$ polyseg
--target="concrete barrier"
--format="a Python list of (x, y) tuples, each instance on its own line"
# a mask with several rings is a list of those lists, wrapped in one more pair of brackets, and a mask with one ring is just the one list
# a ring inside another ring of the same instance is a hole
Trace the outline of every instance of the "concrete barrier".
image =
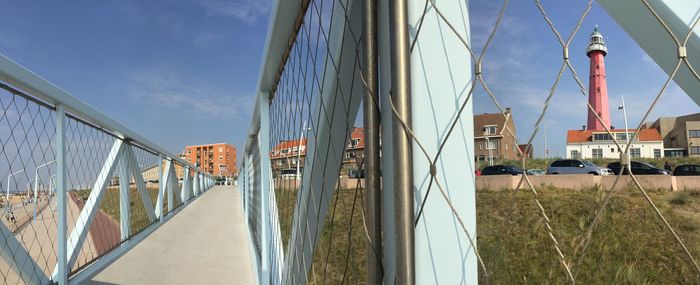
[[(676, 182), (676, 177), (668, 175), (635, 175), (641, 186), (645, 189), (662, 189), (672, 191), (677, 191)], [(617, 189), (636, 187), (636, 186), (630, 176), (627, 175), (623, 175), (618, 183)], [(603, 182), (602, 185), (603, 189), (609, 189), (613, 186), (616, 176), (607, 176), (602, 178)]]
[(700, 176), (677, 176), (676, 178), (675, 176), (676, 182), (677, 190), (683, 191), (684, 190), (700, 190)]
[[(544, 187), (548, 186), (560, 189), (574, 189), (578, 190), (598, 187), (601, 183), (601, 176), (597, 176), (586, 174), (583, 175), (579, 174), (561, 174), (557, 175), (528, 176), (533, 186), (538, 187)], [(522, 186), (527, 188), (527, 185)]]
[[(597, 176), (585, 174), (573, 174), (571, 175), (555, 175), (529, 176), (530, 181), (534, 187), (551, 187), (561, 189), (579, 190), (600, 187), (610, 190), (617, 176)], [(700, 190), (700, 176), (695, 177), (691, 176), (681, 176), (677, 177), (668, 175), (637, 175), (636, 177), (644, 189), (661, 189), (672, 191), (696, 189)], [(477, 189), (482, 190), (511, 190), (516, 188), (521, 176), (499, 175), (493, 176), (478, 176), (476, 179)], [(629, 175), (623, 175), (617, 189), (625, 188), (636, 187)], [(520, 187), (527, 188), (527, 184)]]
[(515, 189), (520, 178), (520, 175), (515, 176), (511, 175), (491, 175), (489, 176), (478, 176), (476, 179), (476, 188), (482, 190), (510, 190)]

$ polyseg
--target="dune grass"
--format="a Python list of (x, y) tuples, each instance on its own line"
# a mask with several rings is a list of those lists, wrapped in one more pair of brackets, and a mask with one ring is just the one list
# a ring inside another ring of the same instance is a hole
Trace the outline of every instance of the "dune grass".
[[(560, 248), (576, 277), (577, 284), (689, 284), (698, 282), (697, 270), (669, 231), (663, 224), (644, 197), (635, 189), (623, 189), (613, 196), (593, 233), (588, 249), (580, 264), (576, 263), (582, 252), (585, 234), (606, 193), (596, 189), (581, 191), (569, 191), (562, 189), (540, 189), (538, 198), (546, 210), (555, 236), (559, 243)], [(477, 194), (477, 226), (479, 251), (483, 258), (492, 284), (539, 283), (567, 284), (567, 276), (563, 266), (558, 258), (545, 226), (545, 222), (534, 201), (534, 193), (527, 191), (505, 192), (481, 191)], [(673, 193), (651, 190), (650, 197), (686, 244), (693, 255), (700, 257), (700, 236), (698, 231), (700, 224), (700, 197), (699, 192), (685, 192)]]
[[(635, 189), (619, 189), (613, 196), (593, 233), (589, 247), (580, 265), (575, 264), (581, 254), (586, 231), (607, 192), (596, 189), (577, 191), (547, 188), (539, 190), (538, 199), (546, 210), (554, 234), (565, 257), (579, 284), (686, 284), (697, 283), (698, 277), (692, 263), (642, 195)], [(477, 191), (477, 221), (478, 247), (489, 274), (489, 284), (568, 284), (567, 276), (548, 235), (544, 220), (534, 201), (534, 194), (528, 190), (512, 191)], [(332, 198), (319, 243), (314, 253), (312, 272), (308, 279), (309, 284), (364, 283), (366, 276), (365, 259), (368, 252), (365, 245), (365, 233), (362, 225), (360, 191), (355, 196), (355, 188), (337, 191)], [(700, 258), (700, 191), (672, 192), (650, 190), (649, 195), (694, 255)], [(285, 252), (291, 228), (290, 208), (295, 202), (296, 190), (276, 190)], [(486, 278), (481, 271), (480, 283), (486, 284)], [(355, 202), (355, 213), (351, 211)]]
[[(132, 235), (135, 235), (147, 227), (150, 223), (148, 216), (143, 206), (141, 196), (136, 187), (132, 186), (130, 189), (130, 206), (131, 211), (130, 216), (130, 222)], [(115, 220), (118, 224), (120, 221), (119, 188), (117, 187), (108, 187), (103, 195), (100, 205), (100, 209)], [(158, 186), (154, 187), (147, 187), (153, 207), (155, 207), (158, 195)], [(77, 196), (84, 200), (88, 199), (90, 192), (89, 188), (76, 191)], [(164, 208), (168, 210), (167, 199), (164, 199)]]

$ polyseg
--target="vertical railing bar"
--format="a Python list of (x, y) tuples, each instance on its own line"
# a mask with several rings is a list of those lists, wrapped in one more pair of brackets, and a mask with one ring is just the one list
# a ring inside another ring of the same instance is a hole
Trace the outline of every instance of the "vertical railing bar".
[[(131, 236), (130, 225), (130, 183), (129, 166), (131, 158), (129, 150), (122, 153), (118, 159), (119, 167), (119, 174), (120, 194), (119, 198), (120, 208), (120, 222), (121, 242), (127, 239)], [(132, 146), (128, 145), (125, 147), (129, 148)]]
[(156, 206), (155, 213), (156, 211), (156, 216), (159, 220), (161, 222), (163, 221), (162, 216), (163, 218), (163, 203), (164, 199), (163, 194), (165, 185), (164, 184), (163, 178), (164, 178), (162, 161), (163, 163), (163, 156), (162, 158), (159, 154), (158, 159), (158, 175), (157, 173), (159, 188), (157, 198)]
[(381, 284), (383, 279), (380, 258), (382, 250), (381, 203), (381, 196), (379, 184), (379, 162), (379, 107), (375, 98), (378, 89), (377, 70), (378, 59), (377, 42), (377, 0), (364, 0), (364, 24), (365, 78), (367, 82), (367, 87), (363, 101), (365, 146), (365, 152), (364, 161), (366, 189), (365, 194), (365, 222), (369, 237), (367, 244), (366, 264), (367, 268), (367, 284)]
[(394, 159), (394, 182), (396, 233), (396, 284), (414, 284), (415, 280), (414, 266), (414, 213), (412, 165), (412, 144), (406, 128), (411, 128), (410, 79), (410, 59), (407, 0), (395, 0), (390, 7), (391, 52), (392, 86), (392, 99), (397, 111), (393, 121)]
[(55, 282), (60, 285), (68, 285), (67, 248), (67, 209), (66, 182), (65, 139), (65, 107), (61, 104), (56, 104), (56, 138), (55, 144), (56, 158), (57, 180), (56, 179), (58, 221), (57, 225), (58, 229), (57, 240), (57, 253), (58, 257), (57, 262), (58, 273)]
[(260, 171), (261, 201), (260, 217), (261, 247), (261, 285), (265, 285), (270, 284), (270, 269), (269, 250), (268, 245), (271, 245), (270, 238), (270, 210), (269, 199), (271, 182), (270, 171), (271, 167), (269, 159), (270, 148), (269, 147), (269, 94), (264, 94), (260, 96), (261, 104), (259, 104), (260, 128), (258, 139), (259, 143)]

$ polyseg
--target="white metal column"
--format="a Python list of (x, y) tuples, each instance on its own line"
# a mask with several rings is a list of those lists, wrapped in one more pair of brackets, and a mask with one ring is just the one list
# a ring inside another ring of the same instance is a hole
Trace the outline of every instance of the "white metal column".
[(123, 241), (127, 239), (131, 236), (130, 219), (130, 187), (129, 162), (127, 156), (123, 155), (122, 156), (119, 162), (119, 174), (120, 194), (119, 198), (120, 206), (120, 224), (121, 240)]
[[(444, 140), (449, 136), (433, 169), (415, 142), (413, 146), (413, 180), (416, 197), (414, 207), (418, 210), (430, 184), (431, 172), (435, 172), (452, 205), (463, 222), (472, 238), (476, 241), (476, 216), (474, 163), (473, 114), (471, 98), (460, 115), (459, 110), (467, 99), (472, 80), (471, 63), (468, 51), (457, 36), (453, 34), (446, 22), (437, 15), (434, 9), (428, 9), (417, 43), (410, 56), (413, 131), (431, 156), (436, 155)], [(475, 251), (457, 219), (433, 181), (430, 193), (415, 231), (415, 284), (477, 284), (478, 270)], [(460, 36), (469, 42), (469, 17), (467, 1), (437, 1), (432, 3), (438, 6), (448, 22), (453, 25)], [(408, 1), (409, 26), (417, 28), (426, 3), (418, 1)], [(447, 134), (455, 118), (459, 120), (452, 133)]]
[(57, 204), (58, 220), (57, 225), (58, 229), (57, 240), (57, 273), (52, 279), (60, 285), (68, 285), (68, 277), (67, 237), (67, 214), (66, 172), (65, 125), (65, 107), (61, 104), (56, 105), (56, 134), (55, 138), (56, 166), (57, 171), (56, 182), (56, 192)]

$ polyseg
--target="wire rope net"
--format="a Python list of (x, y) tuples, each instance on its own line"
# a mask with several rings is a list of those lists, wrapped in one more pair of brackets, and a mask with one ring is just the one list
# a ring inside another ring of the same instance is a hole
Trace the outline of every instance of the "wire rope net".
[[(297, 18), (297, 28), (280, 73), (270, 102), (269, 155), (274, 193), (271, 198), (275, 205), (272, 209), (273, 235), (282, 248), (278, 254), (288, 269), (287, 283), (304, 282), (315, 284), (351, 284), (364, 283), (366, 278), (364, 259), (367, 253), (364, 245), (367, 240), (363, 220), (362, 153), (364, 138), (361, 119), (357, 115), (359, 108), (358, 94), (363, 94), (359, 72), (361, 42), (358, 23), (350, 20), (351, 9), (359, 6), (360, 1), (334, 0), (303, 1), (301, 11)], [(283, 281), (282, 276), (274, 276), (273, 280)]]
[[(690, 283), (697, 282), (700, 271), (694, 256), (698, 254), (697, 248), (688, 246), (697, 240), (687, 228), (679, 233), (678, 228), (688, 227), (689, 219), (669, 209), (662, 193), (645, 188), (624, 158), (622, 164), (630, 171), (629, 179), (622, 177), (622, 170), (612, 183), (601, 183), (598, 188), (574, 193), (557, 193), (567, 189), (557, 189), (534, 183), (528, 172), (518, 176), (516, 190), (492, 191), (477, 190), (477, 206), (478, 248), (475, 233), (468, 231), (455, 209), (455, 203), (440, 182), (444, 179), (436, 162), (440, 159), (442, 147), (450, 140), (452, 131), (458, 124), (463, 108), (480, 95), (493, 104), (506, 122), (512, 119), (510, 110), (503, 107), (502, 101), (507, 95), (497, 93), (489, 82), (489, 65), (510, 63), (508, 56), (519, 56), (515, 54), (489, 58), (488, 54), (508, 17), (508, 8), (514, 4), (506, 0), (497, 9), (481, 45), (476, 46), (459, 34), (460, 24), (449, 20), (439, 1), (426, 1), (411, 48), (416, 53), (416, 41), (426, 32), (420, 30), (424, 19), (435, 19), (446, 26), (442, 32), (444, 37), (456, 37), (462, 42), (465, 56), (470, 57), (475, 66), (470, 89), (456, 117), (447, 127), (449, 131), (437, 152), (428, 152), (421, 142), (435, 138), (419, 137), (408, 127), (408, 132), (420, 154), (413, 159), (426, 159), (432, 168), (425, 170), (431, 181), (427, 194), (421, 197), (423, 205), (427, 199), (443, 199), (459, 221), (477, 255), (481, 283), (540, 282), (571, 283), (629, 282), (633, 283), (677, 281)], [(520, 167), (527, 170), (532, 164), (528, 154), (534, 139), (543, 126), (544, 119), (553, 100), (571, 100), (558, 97), (558, 88), (565, 79), (573, 81), (581, 96), (588, 97), (588, 91), (569, 57), (569, 48), (591, 11), (594, 1), (579, 1), (569, 7), (579, 10), (579, 17), (568, 19), (574, 26), (565, 30), (558, 28), (546, 6), (539, 0), (530, 2), (537, 10), (544, 26), (556, 41), (562, 50), (559, 66), (546, 97), (533, 112), (538, 114), (532, 132), (523, 143), (526, 149), (515, 148), (519, 143), (513, 125), (503, 124), (504, 132), (517, 139), (512, 146), (518, 154)], [(637, 139), (649, 115), (665, 92), (680, 66), (685, 66), (700, 80), (687, 58), (684, 47), (698, 20), (691, 23), (688, 32), (675, 36), (646, 0), (642, 2), (671, 35), (678, 47), (677, 64), (653, 97), (631, 137)], [(605, 127), (604, 132), (612, 139), (616, 152), (629, 155), (631, 145), (620, 140), (592, 105), (587, 102), (587, 107), (595, 116), (595, 120)], [(649, 256), (658, 252), (660, 246), (663, 263), (657, 265)], [(638, 225), (637, 230), (619, 225), (626, 222)], [(573, 206), (561, 200), (579, 199)], [(421, 219), (422, 207), (417, 210), (417, 223)], [(394, 111), (399, 120), (408, 124)], [(625, 236), (638, 233), (638, 237)]]
[[(52, 162), (56, 158), (51, 144), (55, 134), (54, 119), (55, 113), (53, 109), (42, 102), (36, 100), (0, 81), (0, 107), (2, 111), (0, 118), (0, 168), (2, 196), (2, 226), (3, 243), (1, 249), (3, 258), (0, 262), (0, 279), (3, 284), (24, 284), (23, 280), (38, 280), (39, 276), (22, 276), (22, 273), (15, 271), (6, 257), (9, 256), (11, 260), (22, 260), (19, 247), (26, 251), (39, 268), (47, 275), (56, 264), (56, 246), (55, 242), (56, 230), (55, 198), (52, 190), (55, 167)], [(19, 243), (11, 242), (12, 238)]]
[[(421, 38), (458, 42), (459, 55), (471, 62), (471, 68), (458, 67), (461, 78), (468, 78), (464, 86), (452, 86), (465, 96), (456, 97), (453, 108), (434, 111), (451, 114), (450, 120), (433, 126), (442, 132), (437, 136), (415, 131), (408, 119), (403, 118), (392, 100), (379, 97), (392, 95), (386, 77), (380, 77), (380, 94), (374, 94), (365, 73), (363, 53), (364, 32), (359, 20), (361, 1), (337, 0), (301, 0), (293, 31), (268, 94), (268, 126), (251, 135), (255, 142), (246, 152), (242, 169), (243, 197), (256, 255), (269, 254), (271, 282), (327, 284), (366, 283), (368, 273), (364, 265), (367, 255), (385, 256), (371, 245), (387, 241), (372, 241), (365, 225), (364, 194), (364, 163), (363, 118), (357, 115), (361, 98), (367, 94), (397, 121), (392, 127), (404, 129), (412, 143), (413, 164), (427, 166), (411, 169), (416, 178), (415, 227), (428, 232), (445, 224), (427, 222), (427, 213), (436, 200), (450, 212), (455, 231), (465, 238), (451, 247), (473, 253), (480, 283), (661, 283), (665, 282), (692, 283), (700, 281), (700, 270), (695, 258), (700, 252), (694, 205), (685, 205), (699, 196), (694, 190), (676, 195), (647, 185), (650, 178), (638, 174), (629, 158), (639, 158), (640, 136), (650, 128), (646, 123), (680, 70), (700, 82), (687, 47), (700, 18), (695, 17), (680, 34), (647, 0), (637, 2), (651, 17), (669, 35), (667, 40), (675, 45), (674, 67), (644, 102), (639, 122), (633, 130), (617, 131), (588, 99), (590, 93), (571, 49), (578, 48), (592, 36), (580, 31), (589, 26), (591, 13), (604, 13), (592, 0), (569, 3), (566, 13), (551, 9), (551, 2), (470, 1), (467, 11), (456, 11), (450, 3), (428, 0), (423, 2), (416, 18), (415, 1), (410, 8), (414, 21), (409, 23), (411, 64), (425, 68), (421, 58), (436, 56)], [(622, 169), (613, 177), (584, 176), (563, 179), (594, 181), (589, 188), (575, 190), (552, 186), (528, 171), (507, 179), (502, 190), (469, 173), (455, 176), (441, 162), (451, 154), (449, 145), (458, 143), (471, 131), (465, 121), (477, 122), (470, 110), (495, 109), (499, 137), (510, 137), (501, 141), (489, 141), (489, 130), (474, 128), (474, 147), (462, 158), (473, 171), (488, 163), (478, 160), (477, 150), (505, 143), (504, 152), (511, 153), (515, 160), (499, 159), (499, 163), (517, 164), (522, 169), (540, 168), (554, 160), (532, 159), (533, 145), (545, 129), (553, 109), (566, 109), (580, 101), (594, 123), (603, 126), (595, 132), (607, 139), (610, 151), (616, 154)], [(503, 86), (513, 83), (497, 79), (519, 62), (513, 58), (527, 55), (508, 48), (511, 38), (527, 39), (528, 33), (504, 31), (504, 25), (513, 26), (513, 10), (530, 9), (529, 25), (538, 26), (538, 38), (559, 52), (557, 56), (546, 57), (546, 88), (524, 85), (538, 95), (531, 98), (511, 98)], [(505, 107), (515, 101), (527, 101), (532, 124), (523, 140), (517, 138), (512, 109)], [(464, 213), (462, 202), (455, 195), (455, 183), (476, 185), (476, 217)], [(265, 196), (254, 189), (263, 189), (265, 160), (269, 158), (270, 190), (269, 201), (261, 201)], [(269, 208), (270, 225), (259, 225), (266, 204)], [(443, 50), (446, 59), (456, 54), (451, 48)], [(261, 144), (270, 147), (267, 154), (259, 153)], [(380, 73), (388, 74), (389, 66), (379, 65)], [(271, 231), (271, 242), (265, 241), (265, 230)], [(442, 70), (424, 70), (427, 77)], [(425, 96), (439, 96), (414, 92), (412, 97)], [(436, 275), (454, 274), (437, 270)], [(394, 57), (379, 62), (390, 64)], [(417, 76), (411, 84), (419, 84)], [(469, 226), (476, 219), (476, 228)], [(384, 239), (388, 230), (384, 224)]]

